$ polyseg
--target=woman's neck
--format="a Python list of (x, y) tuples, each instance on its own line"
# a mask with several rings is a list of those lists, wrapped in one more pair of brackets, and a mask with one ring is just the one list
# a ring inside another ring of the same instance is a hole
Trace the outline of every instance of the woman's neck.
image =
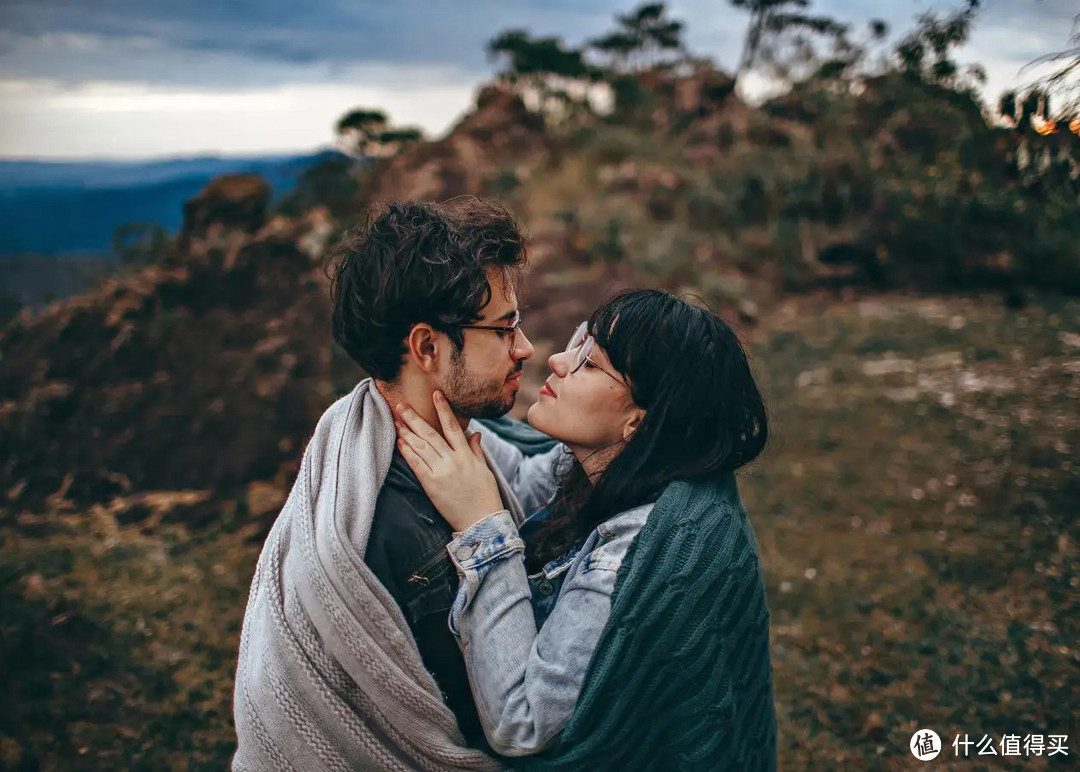
[(621, 449), (622, 443), (600, 448), (586, 448), (569, 446), (585, 472), (591, 484), (595, 485), (596, 481), (605, 470)]

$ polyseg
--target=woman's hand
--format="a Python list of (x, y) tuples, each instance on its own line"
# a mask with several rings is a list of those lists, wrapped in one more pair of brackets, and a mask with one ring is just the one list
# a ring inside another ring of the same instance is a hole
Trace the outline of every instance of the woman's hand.
[(399, 403), (394, 409), (398, 431), (398, 447), (435, 507), (455, 531), (463, 531), (476, 522), (504, 508), (495, 478), (487, 464), (481, 448), (479, 432), (467, 437), (441, 392), (433, 393), (433, 401), (443, 432), (443, 437), (407, 404)]

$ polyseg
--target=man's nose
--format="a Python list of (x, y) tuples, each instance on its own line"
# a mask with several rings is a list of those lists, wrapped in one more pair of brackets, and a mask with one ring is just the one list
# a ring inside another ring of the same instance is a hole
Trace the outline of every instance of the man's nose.
[(515, 335), (515, 339), (513, 357), (516, 360), (523, 360), (531, 358), (535, 351), (534, 346), (522, 330), (518, 330)]

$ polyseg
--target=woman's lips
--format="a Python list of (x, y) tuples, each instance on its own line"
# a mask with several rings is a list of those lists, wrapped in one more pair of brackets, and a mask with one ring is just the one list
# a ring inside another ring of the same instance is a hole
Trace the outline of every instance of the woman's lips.
[(550, 387), (546, 382), (540, 390), (538, 394), (550, 396), (553, 398), (556, 396), (553, 391)]

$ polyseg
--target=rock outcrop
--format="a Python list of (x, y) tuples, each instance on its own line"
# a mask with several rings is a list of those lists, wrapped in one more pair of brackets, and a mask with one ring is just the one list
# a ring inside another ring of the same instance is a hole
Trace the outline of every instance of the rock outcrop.
[[(319, 217), (310, 222), (275, 221), (234, 248), (224, 261), (189, 260), (177, 265), (149, 267), (137, 273), (112, 278), (85, 295), (58, 302), (36, 315), (26, 311), (0, 331), (0, 475), (0, 510), (20, 511), (65, 501), (83, 505), (138, 491), (194, 489), (229, 495), (234, 488), (284, 472), (295, 463), (315, 420), (328, 401), (330, 348), (328, 295), (320, 258), (327, 233)], [(191, 240), (191, 251), (204, 252), (205, 243)]]
[(242, 237), (257, 232), (266, 222), (271, 190), (267, 182), (259, 176), (243, 174), (230, 174), (216, 177), (196, 196), (184, 203), (184, 223), (179, 240), (180, 250), (190, 252), (192, 247), (199, 242), (214, 244), (230, 237), (235, 241), (237, 235)]
[(416, 143), (408, 147), (381, 169), (370, 192), (370, 200), (442, 200), (458, 195), (484, 195), (493, 179), (501, 173), (511, 172), (520, 183), (545, 159), (548, 150), (542, 117), (530, 111), (518, 95), (497, 84), (483, 89), (478, 96), (476, 107), (457, 124), (444, 139), (429, 143)]

